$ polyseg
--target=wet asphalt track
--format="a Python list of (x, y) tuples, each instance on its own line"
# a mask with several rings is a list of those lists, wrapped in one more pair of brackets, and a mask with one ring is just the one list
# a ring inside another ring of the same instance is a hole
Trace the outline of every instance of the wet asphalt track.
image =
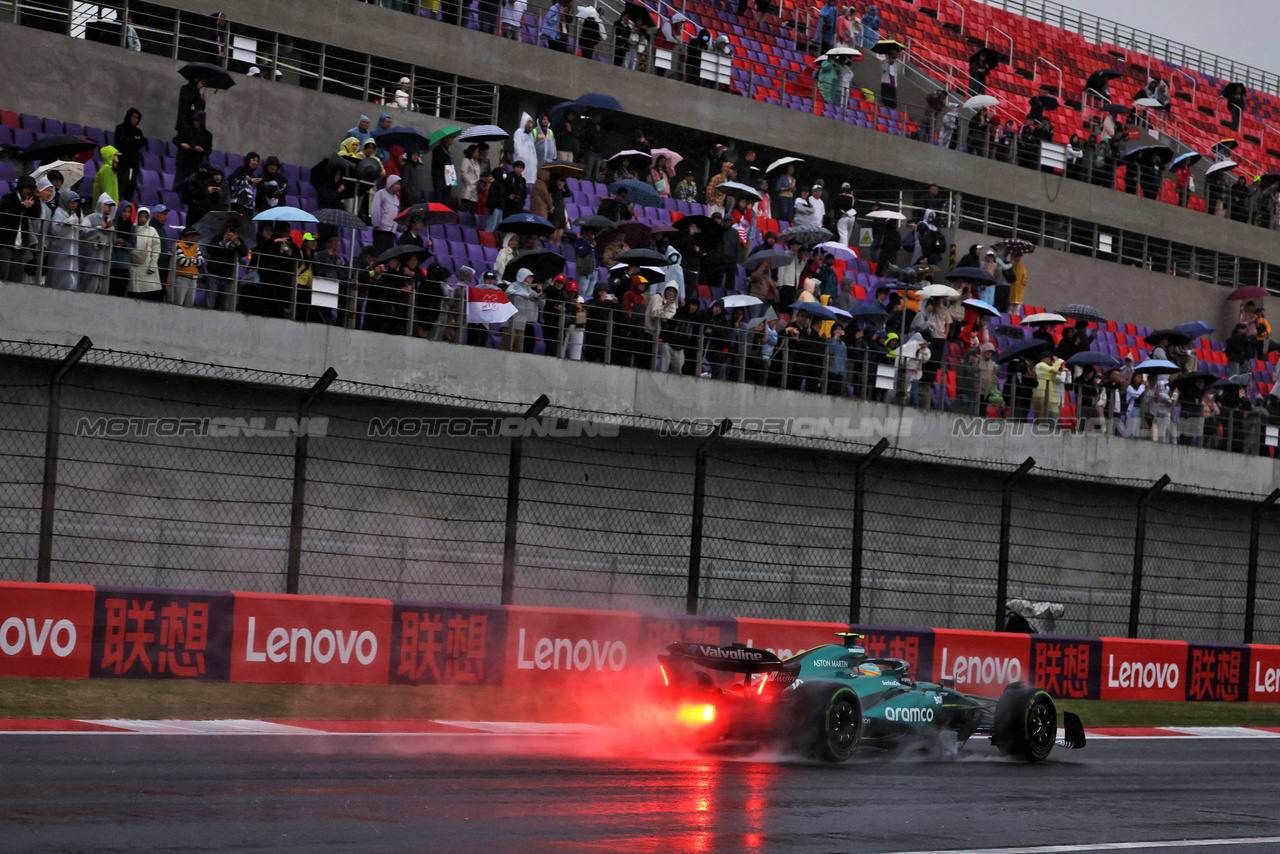
[[(0, 735), (0, 851), (9, 852), (348, 852), (579, 852), (929, 852), (1033, 845), (1280, 836), (1280, 740), (1096, 740), (1084, 752), (1057, 751), (1047, 763), (1031, 766), (994, 758), (985, 747), (960, 760), (870, 756), (839, 766), (713, 759), (662, 760), (620, 757), (575, 739), (318, 736), (151, 736), (113, 735)], [(1280, 842), (1140, 850), (1245, 854), (1280, 851)]]

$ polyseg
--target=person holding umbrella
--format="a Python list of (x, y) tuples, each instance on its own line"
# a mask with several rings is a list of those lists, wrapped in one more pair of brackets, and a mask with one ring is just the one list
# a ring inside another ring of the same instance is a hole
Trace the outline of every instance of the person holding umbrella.
[(895, 42), (891, 42), (883, 52), (877, 51), (881, 68), (881, 82), (880, 99), (882, 104), (889, 109), (896, 109), (898, 105), (897, 96), (897, 84), (900, 67), (899, 63), (900, 49)]

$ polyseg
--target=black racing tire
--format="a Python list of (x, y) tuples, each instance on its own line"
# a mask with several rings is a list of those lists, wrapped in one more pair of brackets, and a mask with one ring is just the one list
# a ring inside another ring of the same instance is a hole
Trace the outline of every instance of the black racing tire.
[(1057, 739), (1057, 717), (1056, 706), (1051, 696), (1041, 688), (1016, 684), (1007, 687), (998, 702), (994, 717), (991, 741), (1003, 755), (1020, 757), (1031, 762), (1043, 761), (1050, 755)]
[(853, 755), (860, 741), (863, 724), (862, 707), (857, 694), (848, 686), (833, 682), (807, 682), (794, 689), (795, 715), (791, 740), (793, 747), (805, 757), (833, 763), (845, 762)]

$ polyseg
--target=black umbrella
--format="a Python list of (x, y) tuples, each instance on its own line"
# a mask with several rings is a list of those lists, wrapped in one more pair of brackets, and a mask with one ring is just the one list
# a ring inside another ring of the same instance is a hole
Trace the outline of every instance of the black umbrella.
[(1121, 156), (1121, 160), (1130, 161), (1135, 160), (1145, 153), (1154, 156), (1159, 162), (1159, 164), (1162, 168), (1170, 162), (1173, 158), (1173, 150), (1167, 146), (1159, 145), (1151, 145), (1149, 146), (1141, 146), (1130, 149)]
[(458, 213), (446, 205), (439, 203), (419, 203), (409, 207), (397, 214), (396, 219), (407, 223), (415, 216), (422, 218), (425, 225), (432, 225), (452, 222), (458, 219)]
[(688, 226), (697, 226), (702, 229), (705, 229), (713, 227), (717, 229), (723, 227), (709, 216), (703, 215), (688, 215), (683, 217), (675, 223), (677, 230), (683, 230)]
[(369, 226), (360, 218), (343, 209), (319, 209), (314, 214), (320, 224), (339, 229), (364, 229)]
[(1185, 373), (1170, 381), (1170, 385), (1177, 387), (1203, 382), (1207, 385), (1214, 382), (1217, 378), (1213, 373), (1202, 371), (1194, 371), (1196, 372)]
[(809, 245), (819, 243), (833, 239), (834, 235), (829, 230), (820, 227), (804, 226), (791, 226), (778, 234), (778, 242), (785, 244), (795, 238), (800, 244)]
[(669, 259), (661, 253), (650, 249), (632, 249), (619, 254), (616, 258), (617, 261), (633, 264), (656, 264), (664, 267), (670, 263)]
[(1051, 346), (1048, 342), (1038, 339), (1028, 339), (1023, 341), (1010, 343), (999, 355), (995, 361), (999, 363), (1005, 363), (1017, 357), (1029, 358), (1033, 356), (1039, 358), (1040, 352)]
[(578, 218), (572, 221), (571, 225), (575, 227), (584, 228), (592, 228), (598, 231), (612, 228), (614, 224), (611, 220), (605, 217), (597, 215), (586, 215)]
[(387, 250), (378, 256), (375, 263), (380, 265), (385, 263), (390, 260), (415, 255), (420, 257), (432, 254), (428, 250), (423, 247), (416, 244), (399, 244)]
[(1093, 72), (1088, 76), (1085, 86), (1085, 90), (1092, 89), (1098, 92), (1102, 91), (1108, 81), (1122, 77), (1122, 73), (1109, 69), (1101, 69)]
[(1267, 189), (1280, 183), (1280, 173), (1268, 173), (1261, 176), (1260, 185), (1263, 190)]
[(1008, 324), (996, 325), (994, 331), (997, 335), (1014, 338), (1025, 339), (1030, 330), (1024, 327)]
[(531, 214), (519, 213), (508, 217), (499, 222), (497, 227), (499, 231), (513, 233), (525, 236), (530, 235), (550, 235), (557, 229), (548, 219)]
[(1105, 111), (1117, 115), (1128, 115), (1133, 112), (1132, 108), (1118, 103), (1111, 103), (1102, 108)]
[(1234, 96), (1243, 97), (1248, 91), (1247, 87), (1243, 84), (1238, 82), (1228, 82), (1221, 91), (1224, 98), (1231, 98)]
[(627, 2), (624, 8), (624, 14), (633, 21), (645, 27), (652, 27), (656, 26), (656, 22), (653, 16), (645, 7), (633, 2)]
[(1073, 355), (1066, 360), (1066, 364), (1074, 366), (1088, 367), (1118, 368), (1123, 364), (1118, 358), (1108, 353), (1092, 351), (1083, 351)]
[(563, 256), (550, 250), (540, 249), (522, 253), (511, 260), (505, 269), (509, 271), (517, 271), (522, 268), (528, 268), (533, 274), (535, 282), (542, 282), (560, 273), (565, 269), (566, 261)]
[(973, 64), (982, 61), (989, 65), (993, 66), (1001, 64), (1004, 60), (1003, 55), (994, 49), (989, 47), (983, 47), (975, 52), (969, 59), (970, 63)]
[(788, 266), (796, 262), (796, 258), (791, 253), (780, 250), (768, 249), (750, 254), (744, 263), (744, 267), (748, 270), (752, 270), (764, 262), (768, 261), (776, 267), (781, 266)]
[(1106, 321), (1105, 317), (1095, 308), (1091, 306), (1082, 304), (1072, 304), (1055, 312), (1068, 318), (1098, 323)]
[(893, 52), (900, 52), (905, 51), (905, 45), (896, 40), (890, 39), (882, 39), (874, 44), (870, 49), (875, 53), (883, 55)]
[(1046, 94), (1041, 94), (1031, 98), (1029, 102), (1030, 106), (1034, 109), (1038, 109), (1042, 112), (1048, 112), (1056, 110), (1060, 106), (1057, 98)]
[(205, 214), (192, 226), (197, 230), (198, 241), (202, 244), (212, 244), (223, 236), (227, 222), (233, 220), (237, 223), (238, 231), (242, 241), (249, 242), (247, 237), (253, 233), (254, 227), (249, 216), (235, 211), (212, 211)]
[(996, 283), (994, 277), (981, 268), (973, 267), (959, 267), (945, 274), (945, 278), (949, 280), (962, 280), (975, 281), (992, 284)]
[(43, 161), (70, 160), (83, 153), (97, 148), (98, 144), (91, 140), (67, 134), (58, 134), (44, 137), (34, 142), (21, 151), (20, 158), (26, 161), (42, 160)]
[(1178, 346), (1188, 344), (1192, 341), (1192, 336), (1184, 332), (1174, 329), (1156, 330), (1143, 338), (1143, 340), (1154, 347), (1161, 339), (1165, 339), (1169, 345)]
[(428, 136), (413, 128), (405, 126), (394, 126), (382, 132), (374, 134), (374, 138), (380, 147), (387, 150), (394, 146), (400, 146), (408, 153), (425, 150), (429, 146)]
[(235, 82), (227, 71), (214, 64), (197, 62), (186, 65), (178, 71), (188, 81), (198, 78), (202, 80), (206, 88), (217, 89), (228, 89), (234, 86)]

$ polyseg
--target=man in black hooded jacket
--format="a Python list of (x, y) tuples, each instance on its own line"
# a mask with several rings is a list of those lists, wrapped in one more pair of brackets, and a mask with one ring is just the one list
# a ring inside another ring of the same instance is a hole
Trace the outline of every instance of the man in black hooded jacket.
[(115, 127), (113, 144), (120, 154), (116, 169), (118, 177), (120, 197), (117, 201), (133, 201), (142, 164), (142, 152), (146, 144), (146, 138), (139, 126), (141, 115), (140, 111), (131, 107), (122, 122)]

